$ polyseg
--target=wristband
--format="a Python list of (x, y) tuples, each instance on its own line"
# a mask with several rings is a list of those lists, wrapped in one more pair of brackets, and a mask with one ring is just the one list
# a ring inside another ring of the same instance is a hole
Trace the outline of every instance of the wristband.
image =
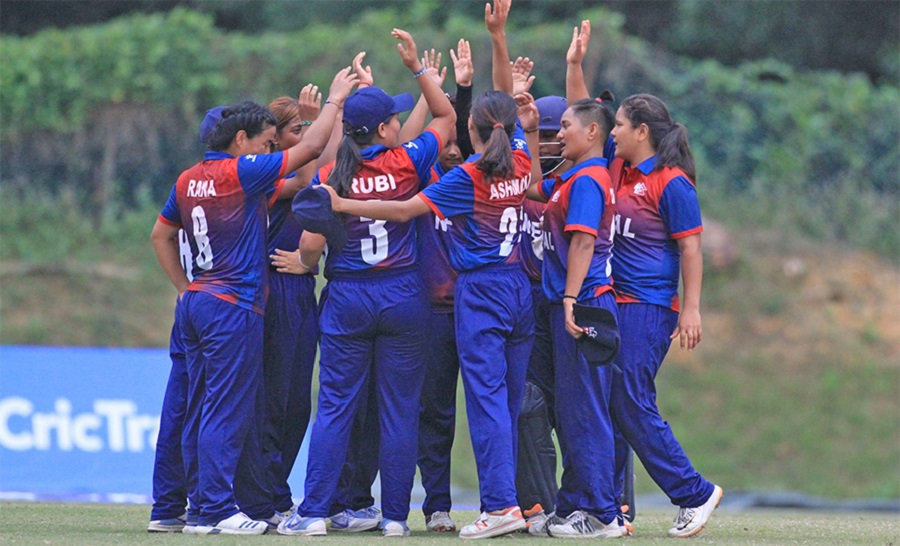
[(330, 99), (325, 101), (325, 104), (332, 104), (336, 106), (337, 108), (342, 109), (343, 107), (343, 102), (341, 102), (331, 101)]
[(565, 295), (561, 298), (564, 300), (567, 299), (571, 299), (577, 302), (577, 297), (570, 295)]
[(533, 129), (529, 130), (524, 130), (522, 131), (526, 134), (530, 134), (534, 133), (538, 131), (538, 129)]
[(362, 89), (370, 86), (370, 84), (365, 82), (361, 82), (357, 84), (357, 88), (360, 89)]
[(302, 267), (308, 271), (312, 270), (311, 269), (311, 268), (303, 263), (302, 259), (302, 255), (298, 253), (298, 261), (301, 266)]
[(418, 78), (426, 73), (426, 68), (423, 66), (421, 69), (413, 73), (413, 77), (417, 79)]
[(312, 121), (308, 121), (304, 120), (305, 121), (301, 121), (300, 124), (302, 126), (310, 126), (312, 125)]

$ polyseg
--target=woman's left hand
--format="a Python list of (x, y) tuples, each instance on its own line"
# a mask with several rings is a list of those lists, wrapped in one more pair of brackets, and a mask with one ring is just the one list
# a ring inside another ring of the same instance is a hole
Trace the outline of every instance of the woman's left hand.
[(298, 98), (298, 113), (301, 121), (315, 121), (318, 117), (321, 107), (322, 94), (318, 91), (318, 86), (311, 84), (307, 84), (301, 91)]
[(677, 326), (670, 338), (673, 340), (678, 338), (682, 349), (692, 350), (700, 343), (702, 336), (701, 320), (699, 310), (684, 309), (680, 313)]
[(584, 335), (583, 329), (575, 323), (574, 312), (574, 307), (575, 301), (570, 298), (564, 298), (563, 301), (565, 324), (566, 331), (576, 339), (578, 339)]
[(279, 273), (285, 273), (302, 275), (310, 271), (300, 264), (300, 253), (299, 249), (292, 252), (288, 252), (280, 249), (276, 249), (274, 254), (268, 255), (273, 265)]
[(523, 92), (514, 97), (516, 103), (518, 107), (518, 117), (522, 126), (523, 131), (530, 132), (538, 129), (540, 119), (540, 115), (535, 103), (533, 96), (527, 92)]

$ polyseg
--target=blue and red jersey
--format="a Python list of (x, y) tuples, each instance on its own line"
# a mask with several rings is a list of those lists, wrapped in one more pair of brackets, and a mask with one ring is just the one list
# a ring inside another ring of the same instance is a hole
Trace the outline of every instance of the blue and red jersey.
[[(454, 295), (458, 273), (451, 265), (449, 255), (450, 236), (448, 231), (460, 229), (450, 218), (440, 219), (433, 212), (417, 217), (418, 261), (433, 310), (440, 313), (452, 313), (454, 309)], [(436, 182), (444, 171), (437, 162), (432, 172), (432, 183)]]
[[(439, 136), (432, 130), (427, 130), (417, 138), (395, 148), (390, 148), (380, 145), (368, 146), (361, 151), (363, 161), (354, 177), (346, 198), (360, 200), (404, 201), (412, 197), (429, 181), (432, 166), (436, 161), (442, 146)], [(414, 266), (416, 262), (416, 242), (415, 221), (392, 222), (357, 216), (345, 215), (344, 222), (349, 238), (341, 252), (326, 254), (325, 276), (330, 279), (335, 275), (344, 275)], [(325, 183), (334, 168), (333, 162), (318, 170), (311, 184)]]
[(657, 155), (633, 167), (625, 166), (615, 173), (617, 212), (614, 224), (615, 230), (613, 268), (617, 300), (621, 303), (636, 302), (656, 304), (679, 311), (680, 305), (678, 294), (680, 267), (680, 254), (676, 240), (699, 233), (703, 230), (697, 191), (694, 184), (681, 169), (667, 167), (655, 170)]
[(234, 157), (224, 152), (207, 152), (203, 161), (183, 172), (179, 177), (159, 217), (160, 221), (172, 226), (184, 227), (192, 258), (191, 275), (193, 279), (187, 290), (205, 292), (246, 309), (264, 314), (266, 294), (266, 250), (267, 192), (275, 200), (281, 187), (288, 152)]
[(531, 160), (522, 130), (517, 123), (516, 128), (509, 140), (513, 151), (514, 174), (508, 179), (488, 179), (475, 165), (481, 154), (473, 155), (463, 164), (453, 168), (436, 183), (425, 188), (419, 195), (441, 220), (449, 218), (457, 228), (449, 232), (452, 242), (449, 248), (451, 263), (457, 271), (470, 271), (487, 265), (519, 262), (519, 228), (525, 194), (530, 182)]
[(542, 279), (543, 241), (542, 225), (545, 208), (545, 204), (527, 198), (523, 203), (523, 209), (521, 229), (522, 237), (520, 244), (520, 257), (523, 269), (532, 282), (540, 283)]
[(611, 267), (613, 236), (612, 224), (616, 209), (616, 201), (605, 158), (597, 157), (578, 163), (558, 177), (543, 180), (539, 188), (540, 194), (548, 200), (543, 221), (544, 246), (543, 267), (543, 286), (546, 297), (551, 301), (560, 302), (565, 294), (570, 240), (575, 231), (595, 236), (594, 248), (589, 267), (577, 297), (580, 301), (590, 299), (612, 290)]

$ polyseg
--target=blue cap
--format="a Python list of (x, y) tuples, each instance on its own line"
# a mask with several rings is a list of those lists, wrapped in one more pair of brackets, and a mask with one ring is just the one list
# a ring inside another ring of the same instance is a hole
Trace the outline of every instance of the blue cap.
[(535, 100), (535, 104), (538, 109), (540, 118), (538, 130), (548, 130), (559, 131), (561, 127), (561, 117), (568, 107), (565, 97), (555, 96), (546, 96)]
[(408, 93), (403, 94), (392, 97), (379, 88), (370, 86), (359, 90), (347, 98), (344, 104), (343, 122), (350, 125), (358, 133), (366, 134), (375, 131), (379, 124), (383, 123), (392, 115), (412, 109), (415, 103), (414, 98)]
[(206, 144), (208, 138), (218, 123), (222, 118), (222, 112), (225, 108), (225, 106), (218, 106), (207, 111), (204, 118), (201, 123), (199, 134), (201, 143)]
[(338, 252), (343, 248), (347, 240), (347, 232), (343, 222), (333, 213), (330, 194), (325, 189), (316, 189), (316, 186), (309, 185), (298, 193), (294, 198), (292, 204), (292, 210), (294, 217), (303, 230), (323, 235), (328, 243), (329, 252)]
[(576, 347), (589, 363), (595, 366), (607, 365), (611, 363), (618, 353), (620, 344), (620, 336), (616, 317), (608, 310), (603, 308), (578, 304), (574, 304), (574, 316), (576, 324), (583, 329), (584, 333), (576, 342)]

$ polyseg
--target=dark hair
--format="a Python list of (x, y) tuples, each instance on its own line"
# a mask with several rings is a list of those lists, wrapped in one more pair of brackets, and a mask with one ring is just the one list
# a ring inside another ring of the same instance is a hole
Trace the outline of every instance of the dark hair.
[(344, 135), (336, 153), (334, 166), (326, 182), (342, 197), (346, 197), (351, 186), (353, 177), (357, 172), (362, 162), (361, 147), (372, 143), (378, 131), (364, 132), (356, 131), (350, 124), (343, 123)]
[(249, 138), (255, 137), (271, 126), (276, 126), (276, 120), (272, 113), (262, 105), (251, 101), (245, 101), (222, 109), (222, 118), (211, 131), (206, 142), (211, 151), (223, 151), (229, 147), (238, 131), (244, 130)]
[(635, 129), (645, 123), (649, 129), (651, 144), (656, 151), (658, 158), (656, 168), (671, 167), (678, 167), (685, 173), (692, 182), (696, 182), (696, 174), (694, 161), (688, 139), (688, 131), (682, 124), (673, 121), (665, 103), (657, 97), (649, 94), (637, 94), (626, 98), (621, 105), (622, 110)]
[(491, 91), (483, 94), (477, 98), (471, 109), (471, 116), (479, 137), (485, 145), (484, 151), (476, 164), (477, 168), (491, 178), (509, 178), (514, 172), (512, 151), (509, 138), (514, 129), (518, 113), (517, 105), (512, 97), (503, 91)]
[(615, 121), (615, 117), (612, 109), (609, 105), (616, 97), (608, 90), (604, 90), (598, 99), (582, 99), (571, 105), (573, 113), (585, 127), (593, 123), (597, 123), (601, 132), (601, 145), (605, 144), (614, 125)]

